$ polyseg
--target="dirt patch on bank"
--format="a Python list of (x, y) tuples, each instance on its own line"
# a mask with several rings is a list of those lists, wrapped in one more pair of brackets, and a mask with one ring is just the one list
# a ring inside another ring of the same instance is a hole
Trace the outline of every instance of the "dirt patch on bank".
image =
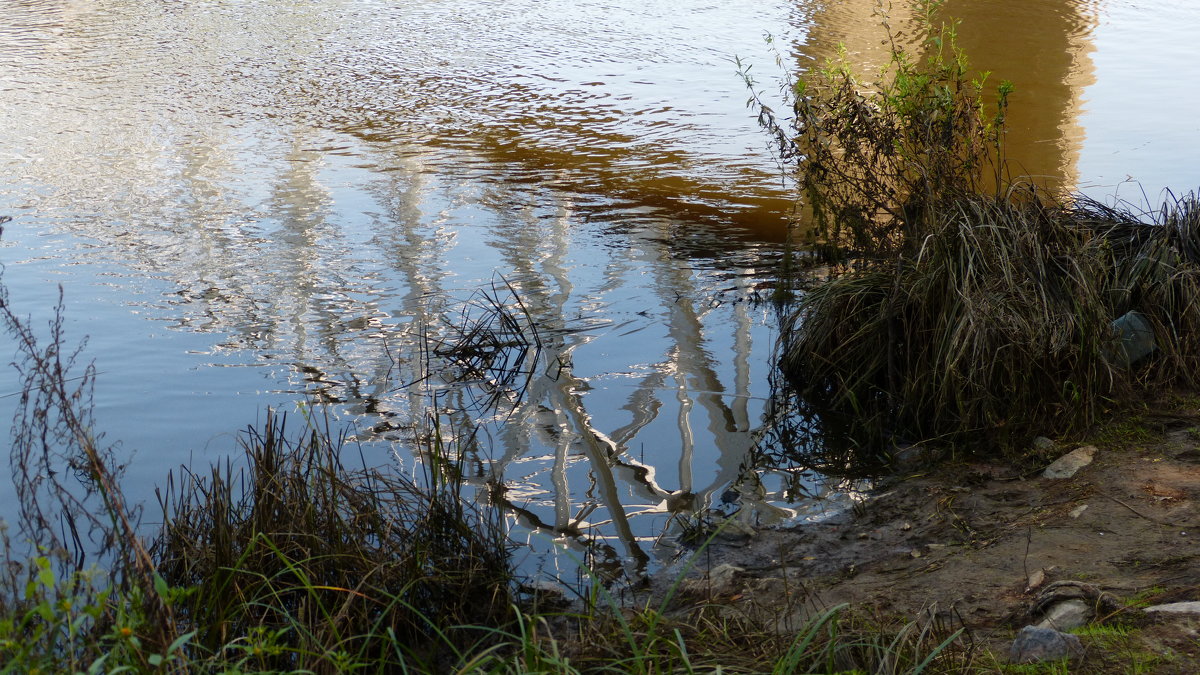
[[(792, 630), (814, 613), (843, 602), (876, 616), (931, 617), (963, 629), (971, 643), (994, 654), (983, 661), (1000, 665), (1017, 630), (1040, 620), (1034, 608), (1040, 592), (1058, 580), (1093, 590), (1094, 619), (1081, 632), (1086, 654), (1072, 665), (1071, 672), (1126, 672), (1135, 661), (1149, 668), (1138, 672), (1200, 672), (1200, 615), (1146, 614), (1141, 608), (1155, 604), (1200, 600), (1200, 408), (1141, 417), (1087, 443), (1097, 447), (1093, 462), (1068, 479), (1047, 479), (1038, 471), (1021, 472), (1011, 466), (974, 461), (945, 463), (927, 472), (893, 478), (859, 508), (823, 522), (761, 532), (738, 541), (717, 541), (700, 554), (697, 566), (681, 586), (683, 602), (716, 601), (785, 630)], [(1060, 444), (1045, 455), (1049, 460), (1084, 444)]]

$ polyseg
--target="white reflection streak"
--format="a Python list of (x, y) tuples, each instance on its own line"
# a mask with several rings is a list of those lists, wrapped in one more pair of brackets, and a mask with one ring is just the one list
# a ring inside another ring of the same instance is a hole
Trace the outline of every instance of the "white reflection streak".
[[(725, 388), (705, 347), (706, 339), (702, 314), (695, 309), (694, 300), (698, 295), (690, 266), (673, 258), (668, 251), (662, 251), (654, 268), (661, 301), (669, 315), (668, 326), (675, 354), (673, 363), (681, 388), (678, 395), (685, 397), (689, 405), (695, 400), (706, 410), (709, 422), (708, 430), (718, 452), (718, 470), (712, 480), (697, 492), (699, 508), (710, 503), (714, 492), (745, 479), (758, 483), (755, 472), (745, 465), (758, 439), (748, 420), (749, 360), (752, 347), (750, 332), (751, 324), (747, 311), (736, 312), (734, 351), (735, 385), (734, 408), (725, 405), (723, 394)], [(762, 502), (758, 489), (747, 495), (757, 510), (775, 516), (786, 516), (790, 511), (769, 506)], [(685, 442), (681, 456), (681, 480), (694, 461), (693, 447)], [(697, 391), (694, 396), (688, 394), (686, 388), (689, 384)], [(755, 514), (747, 510), (740, 515), (747, 519)], [(739, 292), (745, 293), (744, 281), (739, 280)]]
[(687, 391), (686, 379), (682, 373), (677, 372), (675, 376), (676, 382), (675, 394), (679, 405), (679, 410), (677, 420), (680, 438), (680, 450), (678, 466), (679, 486), (683, 492), (692, 492), (692, 469), (694, 454), (694, 439), (691, 427), (690, 414), (692, 407), (692, 401)]
[[(623, 451), (611, 438), (595, 427), (579, 393), (588, 389), (588, 383), (572, 373), (572, 351), (589, 338), (566, 332), (566, 306), (574, 289), (565, 263), (569, 250), (569, 240), (573, 225), (573, 213), (569, 203), (563, 202), (548, 233), (534, 221), (522, 227), (506, 228), (504, 250), (518, 278), (510, 280), (534, 315), (541, 331), (544, 362), (559, 366), (552, 377), (535, 377), (515, 416), (523, 421), (522, 427), (528, 433), (531, 421), (537, 421), (538, 406), (543, 405), (554, 417), (556, 426), (564, 432), (556, 448), (556, 464), (566, 462), (565, 448), (573, 441), (580, 445), (589, 463), (596, 504), (581, 504), (579, 513), (573, 520), (568, 517), (572, 493), (564, 471), (560, 480), (552, 478), (555, 490), (555, 532), (569, 533), (609, 523), (639, 571), (649, 559), (638, 543), (621, 501), (613, 469), (622, 465), (619, 458)], [(667, 493), (652, 483), (653, 470), (640, 465), (633, 470), (660, 500)], [(588, 523), (581, 520), (596, 506), (603, 506), (607, 513), (608, 523)], [(510, 435), (505, 464), (511, 459), (515, 449)], [(527, 283), (538, 277), (550, 279), (549, 285)]]

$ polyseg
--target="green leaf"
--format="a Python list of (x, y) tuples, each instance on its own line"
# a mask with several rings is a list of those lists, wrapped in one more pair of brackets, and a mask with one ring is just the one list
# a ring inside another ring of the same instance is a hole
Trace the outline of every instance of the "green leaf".
[(163, 599), (167, 599), (171, 590), (168, 584), (157, 572), (154, 576), (154, 587), (157, 594)]
[(87, 673), (90, 675), (96, 675), (101, 673), (116, 672), (119, 671), (106, 671), (104, 667), (105, 662), (112, 655), (111, 652), (96, 659), (89, 667)]
[(39, 582), (47, 589), (54, 588), (56, 579), (48, 559), (44, 557), (39, 557), (35, 559), (35, 565), (39, 568), (38, 575)]
[(35, 610), (42, 619), (48, 623), (54, 623), (56, 618), (52, 608), (48, 603), (44, 602), (36, 606)]
[(166, 653), (170, 654), (173, 653), (189, 642), (196, 635), (197, 631), (191, 631), (175, 639), (167, 648)]

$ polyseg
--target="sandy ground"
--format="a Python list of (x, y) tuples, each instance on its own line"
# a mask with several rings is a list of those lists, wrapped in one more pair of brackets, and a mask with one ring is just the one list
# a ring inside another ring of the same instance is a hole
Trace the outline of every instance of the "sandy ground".
[(1011, 466), (974, 461), (945, 463), (926, 473), (895, 477), (859, 509), (823, 523), (759, 532), (744, 540), (719, 542), (703, 552), (682, 596), (687, 600), (718, 600), (789, 631), (814, 612), (845, 601), (880, 616), (935, 616), (953, 627), (964, 627), (971, 641), (999, 655), (1006, 654), (1016, 630), (1039, 619), (1031, 610), (1039, 593), (1054, 581), (1075, 580), (1103, 595), (1094, 625), (1116, 626), (1119, 639), (1082, 637), (1087, 654), (1073, 665), (1070, 672), (1200, 672), (1200, 615), (1150, 615), (1139, 609), (1147, 605), (1200, 599), (1200, 409), (1175, 408), (1169, 413), (1146, 413), (1086, 442), (1097, 447), (1093, 462), (1066, 479), (1045, 479), (1039, 470), (1049, 461), (1085, 443), (1061, 443), (1021, 471)]

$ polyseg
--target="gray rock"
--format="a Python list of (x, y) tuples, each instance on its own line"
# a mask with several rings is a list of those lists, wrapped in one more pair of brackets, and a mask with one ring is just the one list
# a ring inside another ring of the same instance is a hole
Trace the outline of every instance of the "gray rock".
[(1086, 625), (1094, 616), (1094, 611), (1090, 604), (1080, 599), (1071, 599), (1055, 604), (1045, 612), (1043, 619), (1035, 627), (1042, 628), (1050, 628), (1061, 631), (1066, 631)]
[(1170, 603), (1146, 607), (1143, 611), (1152, 613), (1156, 612), (1186, 614), (1200, 614), (1200, 602), (1193, 601), (1183, 602)]
[(731, 518), (721, 523), (715, 536), (715, 540), (727, 545), (743, 546), (749, 543), (757, 533), (756, 529), (747, 523)]
[(1050, 479), (1061, 479), (1071, 477), (1081, 468), (1091, 463), (1097, 450), (1096, 446), (1085, 446), (1076, 449), (1059, 458), (1044, 470), (1043, 477)]
[(918, 444), (894, 449), (890, 455), (890, 462), (893, 468), (898, 471), (910, 471), (931, 464), (935, 463), (941, 459), (944, 453), (943, 451)]
[(1120, 367), (1127, 368), (1144, 358), (1157, 349), (1154, 332), (1147, 318), (1139, 312), (1130, 311), (1113, 321), (1111, 325), (1116, 338), (1115, 349), (1107, 350), (1106, 357), (1109, 362)]
[(1040, 451), (1048, 451), (1054, 449), (1055, 445), (1056, 445), (1054, 441), (1044, 436), (1038, 436), (1033, 439), (1031, 443), (1033, 449)]
[(680, 589), (687, 594), (707, 597), (732, 594), (738, 591), (740, 578), (745, 571), (743, 568), (728, 564), (722, 564), (710, 570), (704, 577), (683, 580), (680, 585)]
[(1020, 664), (1070, 659), (1082, 656), (1084, 652), (1083, 645), (1077, 636), (1060, 632), (1055, 629), (1026, 626), (1019, 632), (1010, 649), (1010, 661)]
[(1041, 590), (1031, 608), (1031, 615), (1037, 617), (1046, 617), (1058, 605), (1072, 601), (1079, 601), (1088, 607), (1092, 615), (1113, 613), (1121, 608), (1122, 604), (1109, 594), (1090, 584), (1071, 580), (1064, 580), (1051, 583)]
[(739, 575), (745, 572), (743, 568), (728, 564), (721, 564), (711, 570), (709, 574), (709, 579), (714, 587), (724, 590), (732, 590), (736, 579)]
[(1044, 569), (1040, 568), (1029, 574), (1027, 581), (1025, 592), (1029, 593), (1041, 587), (1046, 582), (1046, 574)]

